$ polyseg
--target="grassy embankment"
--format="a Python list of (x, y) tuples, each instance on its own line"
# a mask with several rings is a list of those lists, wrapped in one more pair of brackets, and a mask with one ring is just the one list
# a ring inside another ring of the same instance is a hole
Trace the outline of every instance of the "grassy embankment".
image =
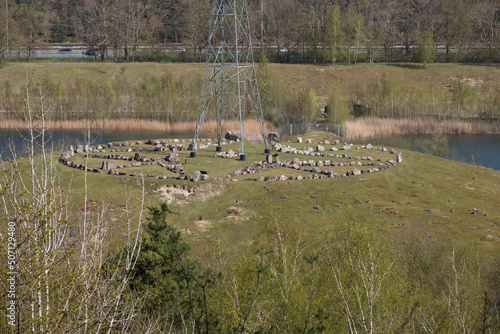
[[(498, 122), (470, 121), (480, 119), (498, 119), (500, 98), (500, 66), (494, 65), (432, 64), (426, 69), (416, 66), (376, 64), (338, 65), (299, 65), (269, 64), (269, 99), (264, 102), (264, 114), (278, 123), (286, 123), (291, 116), (282, 112), (300, 89), (314, 90), (319, 107), (326, 105), (333, 99), (335, 104), (328, 120), (313, 116), (312, 121), (326, 121), (336, 123), (350, 118), (348, 112), (352, 110), (352, 103), (358, 103), (371, 109), (371, 115), (376, 117), (413, 119), (396, 124), (387, 122), (394, 134), (425, 132), (436, 128), (435, 124), (450, 118), (467, 119), (442, 128), (451, 133), (500, 133)], [(16, 120), (19, 104), (23, 97), (21, 88), (25, 83), (28, 74), (35, 73), (44, 80), (52, 100), (53, 118), (58, 121), (49, 125), (53, 127), (73, 128), (84, 127), (84, 119), (91, 119), (95, 127), (127, 129), (165, 129), (167, 123), (180, 123), (174, 129), (191, 131), (196, 116), (204, 64), (177, 64), (138, 63), (128, 64), (102, 63), (8, 63), (0, 68), (0, 109), (6, 111), (0, 122), (0, 127), (7, 128), (20, 127)], [(356, 131), (355, 137), (367, 131), (367, 127), (381, 127), (378, 122), (357, 120), (346, 124), (348, 131)], [(434, 120), (427, 123), (414, 119), (430, 117)]]
[[(417, 231), (438, 239), (460, 244), (478, 245), (478, 248), (497, 252), (500, 248), (500, 212), (498, 208), (498, 200), (500, 185), (500, 172), (489, 169), (465, 164), (404, 150), (403, 162), (392, 168), (378, 172), (347, 177), (330, 179), (256, 182), (242, 181), (249, 177), (271, 175), (303, 176), (312, 174), (283, 168), (276, 168), (256, 174), (240, 176), (231, 181), (200, 181), (196, 183), (170, 179), (166, 180), (145, 178), (147, 206), (154, 206), (167, 199), (171, 201), (170, 207), (176, 214), (171, 215), (172, 223), (185, 232), (185, 238), (200, 255), (209, 248), (215, 237), (226, 242), (236, 249), (247, 245), (258, 232), (259, 226), (269, 207), (281, 208), (289, 221), (307, 235), (317, 237), (329, 227), (334, 217), (346, 212), (353, 212), (367, 222), (381, 224), (396, 236)], [(123, 227), (119, 217), (125, 198), (139, 198), (140, 179), (136, 177), (106, 175), (89, 173), (89, 186), (92, 199), (111, 204), (110, 212), (113, 217), (113, 229), (118, 232)], [(192, 175), (195, 170), (206, 170), (211, 177), (225, 177), (234, 170), (264, 159), (262, 143), (246, 143), (247, 162), (243, 162), (236, 159), (213, 158), (214, 148), (200, 150), (195, 160), (188, 158), (189, 152), (180, 151), (180, 157), (187, 174)], [(83, 171), (60, 166), (65, 179), (73, 176), (74, 202), (81, 203)], [(385, 161), (395, 156), (386, 152), (362, 149), (347, 151), (350, 156), (370, 156)], [(198, 191), (189, 195), (172, 189), (170, 194), (157, 192), (162, 186), (168, 187), (177, 184), (183, 184)], [(323, 133), (309, 133), (304, 137), (314, 139), (312, 144), (289, 143), (297, 147), (314, 146), (328, 136)], [(157, 166), (144, 166), (141, 173), (170, 176), (177, 176)], [(327, 160), (323, 157), (311, 157), (280, 154), (281, 161), (298, 157), (302, 160)], [(334, 169), (341, 174), (355, 167), (322, 167), (322, 169)], [(102, 159), (90, 159), (89, 167), (100, 167)], [(140, 173), (138, 168), (123, 168), (127, 173)], [(235, 143), (223, 147), (238, 150), (239, 145)], [(83, 162), (83, 156), (77, 155), (72, 159), (79, 163)], [(164, 156), (166, 152), (155, 152), (150, 156)], [(474, 209), (480, 210), (481, 214), (471, 214)], [(343, 159), (329, 158), (333, 161), (347, 161)]]

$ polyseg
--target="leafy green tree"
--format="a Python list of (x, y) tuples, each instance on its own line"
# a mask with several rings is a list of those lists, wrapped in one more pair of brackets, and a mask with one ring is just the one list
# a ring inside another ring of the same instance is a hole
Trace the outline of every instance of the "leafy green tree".
[(332, 87), (329, 95), (327, 104), (328, 110), (328, 118), (330, 123), (339, 124), (343, 123), (350, 117), (349, 112), (348, 103), (339, 91), (334, 87)]
[(416, 34), (417, 49), (417, 59), (423, 63), (423, 67), (426, 68), (427, 64), (434, 62), (436, 56), (435, 49), (434, 34), (430, 31), (423, 31), (425, 32), (420, 32)]
[(341, 45), (343, 45), (345, 40), (345, 36), (342, 30), (342, 21), (340, 8), (338, 5), (334, 5), (327, 8), (325, 24), (324, 39), (324, 43), (331, 51), (331, 55), (332, 65), (334, 65), (338, 59), (342, 54), (341, 49)]
[(364, 31), (365, 29), (363, 16), (355, 10), (353, 5), (349, 5), (346, 9), (344, 15), (342, 27), (344, 34), (347, 47), (348, 57), (348, 63), (351, 63), (351, 47), (355, 45), (356, 46), (356, 50), (353, 61), (356, 62), (360, 44), (364, 41), (365, 37)]
[[(201, 332), (201, 327), (205, 327), (207, 333), (211, 325), (208, 307), (208, 290), (217, 277), (209, 271), (202, 272), (199, 262), (188, 257), (190, 246), (181, 239), (181, 233), (167, 223), (167, 216), (172, 213), (166, 204), (162, 204), (159, 208), (149, 208), (150, 216), (144, 230), (141, 250), (138, 256), (137, 263), (133, 271), (135, 279), (131, 285), (132, 289), (143, 293), (145, 297), (145, 303), (144, 310), (147, 316), (156, 318), (160, 323), (166, 320), (171, 321), (177, 329), (185, 326), (195, 328), (197, 332)], [(186, 320), (192, 324), (186, 325)]]

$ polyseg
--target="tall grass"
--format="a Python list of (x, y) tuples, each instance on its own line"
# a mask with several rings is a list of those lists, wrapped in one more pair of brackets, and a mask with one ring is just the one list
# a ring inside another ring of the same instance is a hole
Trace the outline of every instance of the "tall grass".
[(345, 136), (348, 138), (362, 138), (378, 136), (387, 136), (417, 134), (431, 134), (435, 133), (450, 134), (500, 134), (500, 122), (469, 121), (457, 120), (441, 120), (418, 118), (420, 119), (402, 119), (380, 118), (369, 117), (346, 121), (345, 126)]
[[(88, 126), (93, 129), (125, 130), (144, 131), (159, 131), (179, 133), (184, 132), (194, 132), (196, 128), (196, 122), (179, 122), (171, 123), (159, 121), (142, 120), (134, 119), (112, 119), (108, 120), (92, 120), (88, 121), (68, 120), (51, 120), (44, 122), (47, 129), (84, 129)], [(245, 136), (249, 139), (254, 139), (261, 138), (259, 126), (257, 121), (253, 119), (247, 119), (245, 122)], [(0, 128), (7, 129), (22, 129), (26, 125), (23, 121), (14, 119), (5, 119), (0, 121)], [(202, 134), (208, 134), (212, 135), (217, 133), (217, 121), (206, 121), (202, 128)], [(231, 123), (227, 122), (223, 127), (226, 131), (238, 131), (238, 127)], [(265, 122), (266, 132), (277, 131), (276, 127), (269, 122)]]

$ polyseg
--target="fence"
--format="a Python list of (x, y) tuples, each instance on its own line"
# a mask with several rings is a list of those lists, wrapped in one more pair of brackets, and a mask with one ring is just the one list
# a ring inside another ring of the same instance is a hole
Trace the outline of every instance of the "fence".
[(340, 124), (311, 123), (305, 123), (303, 124), (287, 124), (282, 128), (282, 133), (288, 135), (295, 135), (313, 131), (321, 131), (333, 133), (339, 136), (344, 136), (344, 125)]

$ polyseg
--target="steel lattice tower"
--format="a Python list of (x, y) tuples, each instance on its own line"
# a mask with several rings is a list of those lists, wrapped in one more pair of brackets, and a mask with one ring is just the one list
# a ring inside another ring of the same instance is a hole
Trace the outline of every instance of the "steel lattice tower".
[(240, 160), (245, 160), (244, 149), (244, 134), (245, 112), (251, 109), (254, 113), (266, 147), (265, 152), (269, 153), (265, 130), (262, 110), (259, 93), (253, 55), (247, 6), (247, 0), (212, 0), (212, 4), (206, 60), (202, 89), (199, 103), (197, 121), (194, 139), (193, 138), (191, 157), (196, 157), (197, 142), (209, 109), (215, 109), (216, 113), (218, 141), (217, 151), (221, 151), (221, 140), (224, 122), (230, 117), (239, 128), (241, 148)]

